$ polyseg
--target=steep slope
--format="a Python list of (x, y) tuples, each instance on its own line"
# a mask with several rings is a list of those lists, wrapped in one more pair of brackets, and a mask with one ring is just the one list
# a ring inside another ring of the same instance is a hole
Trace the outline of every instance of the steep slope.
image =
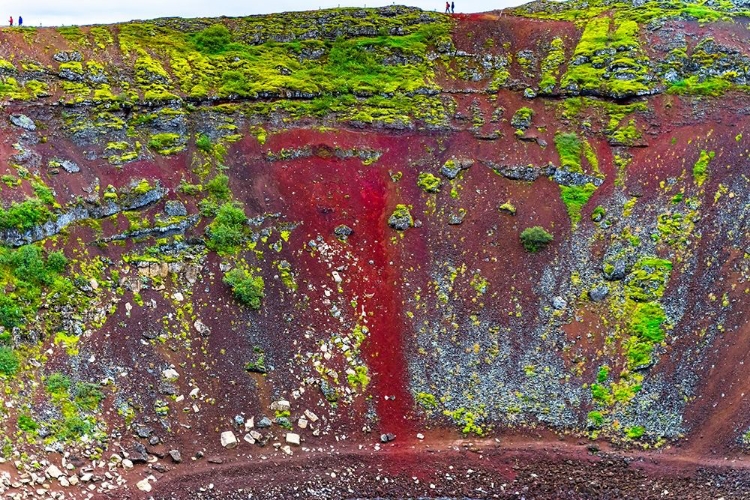
[(750, 51), (747, 13), (740, 4), (536, 2), (513, 11), (450, 17), (403, 7), (347, 9), (230, 19), (164, 19), (107, 26), (0, 30), (0, 92), (4, 116), (0, 146), (0, 374), (3, 383), (4, 445), (9, 493), (41, 494), (179, 497), (259, 497), (441, 496), (513, 496), (522, 490), (537, 498), (688, 496), (703, 498), (747, 496), (749, 474), (742, 460), (750, 446), (750, 383), (743, 369), (750, 350), (750, 268), (748, 130)]

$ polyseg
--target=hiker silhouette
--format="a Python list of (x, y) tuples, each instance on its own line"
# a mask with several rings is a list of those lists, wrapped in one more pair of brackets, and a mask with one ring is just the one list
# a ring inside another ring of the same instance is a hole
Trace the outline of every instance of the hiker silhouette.
[(449, 2), (446, 1), (445, 8), (445, 13), (450, 13), (450, 6)]
[(20, 28), (23, 24), (23, 19), (20, 15), (18, 18), (18, 25)]
[(13, 19), (12, 15), (9, 19), (9, 24), (12, 28), (13, 24)]
[(451, 13), (454, 13), (455, 3), (453, 2), (451, 2)]

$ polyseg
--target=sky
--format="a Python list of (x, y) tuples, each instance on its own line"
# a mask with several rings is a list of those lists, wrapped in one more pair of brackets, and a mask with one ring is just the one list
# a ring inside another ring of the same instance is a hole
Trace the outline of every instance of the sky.
[[(23, 17), (25, 26), (49, 26), (99, 24), (122, 22), (137, 19), (151, 19), (161, 17), (202, 17), (243, 16), (288, 11), (312, 10), (320, 8), (343, 7), (371, 7), (391, 5), (393, 1), (363, 0), (313, 0), (309, 2), (301, 0), (278, 0), (266, 2), (254, 2), (235, 0), (183, 0), (175, 1), (153, 0), (32, 0), (28, 2), (4, 2), (0, 8), (0, 20), (4, 14), (6, 26), (10, 15), (16, 23), (19, 15)], [(456, 12), (483, 12), (522, 4), (529, 0), (496, 0), (488, 2), (479, 0), (454, 0), (456, 4)], [(406, 2), (396, 2), (428, 10), (444, 10), (445, 0), (410, 0)]]

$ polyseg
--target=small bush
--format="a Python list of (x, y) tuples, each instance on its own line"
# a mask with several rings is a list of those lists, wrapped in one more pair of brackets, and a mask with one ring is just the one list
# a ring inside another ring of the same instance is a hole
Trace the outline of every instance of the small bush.
[(199, 51), (210, 54), (217, 54), (223, 51), (231, 41), (231, 33), (223, 24), (214, 24), (198, 33), (195, 35), (194, 42)]
[(29, 415), (23, 414), (18, 417), (17, 424), (19, 429), (25, 432), (30, 433), (35, 433), (38, 428), (38, 425)]
[(217, 211), (216, 217), (209, 227), (209, 237), (208, 244), (209, 248), (221, 253), (231, 253), (244, 242), (245, 236), (245, 228), (247, 219), (242, 208), (236, 204), (228, 202), (220, 206)]
[(204, 134), (200, 134), (196, 140), (196, 146), (198, 149), (208, 153), (212, 150), (212, 144), (210, 138)]
[(261, 300), (264, 296), (264, 279), (260, 276), (254, 276), (252, 273), (242, 269), (236, 268), (230, 271), (224, 276), (223, 281), (231, 287), (234, 294), (239, 301), (253, 309), (258, 310), (261, 306)]
[(521, 242), (526, 251), (533, 253), (543, 249), (549, 242), (553, 241), (553, 236), (540, 226), (533, 226), (535, 227), (528, 228), (523, 231), (520, 236)]
[(97, 384), (78, 382), (74, 388), (74, 399), (79, 408), (85, 411), (93, 411), (98, 409), (99, 405), (104, 398), (104, 395)]
[(16, 354), (13, 350), (7, 347), (2, 346), (0, 349), (0, 374), (7, 376), (13, 376), (17, 371), (19, 367), (20, 363)]
[(54, 395), (63, 395), (67, 393), (71, 385), (70, 378), (60, 373), (52, 373), (47, 379), (45, 383), (45, 387), (48, 393)]
[(219, 174), (210, 180), (206, 185), (206, 190), (213, 195), (220, 201), (225, 201), (229, 199), (231, 193), (229, 187), (229, 179), (227, 175)]

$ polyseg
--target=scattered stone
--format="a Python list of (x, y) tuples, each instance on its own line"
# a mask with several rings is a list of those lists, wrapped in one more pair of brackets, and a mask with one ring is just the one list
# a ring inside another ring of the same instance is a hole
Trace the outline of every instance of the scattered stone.
[(338, 225), (334, 230), (334, 234), (338, 239), (342, 241), (346, 241), (351, 234), (353, 234), (353, 229), (346, 225)]
[(252, 438), (259, 442), (262, 441), (262, 435), (260, 432), (253, 430), (254, 431), (250, 431), (249, 434)]
[(417, 433), (416, 438), (417, 436), (417, 439), (423, 440), (425, 436), (421, 433)]
[(152, 435), (153, 431), (154, 430), (150, 427), (143, 425), (138, 425), (135, 430), (138, 437), (141, 438), (145, 439)]
[(175, 380), (179, 378), (179, 374), (175, 369), (171, 368), (162, 371), (162, 376), (166, 379), (171, 380)]
[(136, 483), (136, 487), (141, 491), (148, 493), (152, 490), (152, 487), (150, 483), (148, 478), (146, 478), (141, 480)]
[(27, 116), (22, 114), (14, 114), (10, 116), (10, 120), (12, 124), (28, 131), (36, 131), (36, 126), (33, 120)]
[(122, 461), (122, 465), (124, 469), (132, 469), (134, 466), (133, 462), (131, 460), (127, 459), (123, 459)]
[(567, 307), (567, 303), (562, 297), (558, 296), (557, 296), (552, 299), (552, 304), (555, 309), (560, 310), (564, 309)]
[(253, 428), (254, 428), (255, 424), (254, 423), (254, 417), (251, 417), (251, 418), (245, 421), (244, 426), (246, 431), (248, 431)]
[(319, 419), (317, 415), (311, 411), (309, 410), (305, 410), (304, 413), (305, 417), (310, 421), (314, 423), (318, 421)]
[(177, 200), (168, 200), (165, 204), (165, 215), (172, 217), (182, 217), (187, 216), (188, 212), (184, 204)]
[(291, 456), (293, 453), (291, 447), (288, 445), (286, 445), (281, 448), (284, 453)]
[(238, 444), (236, 437), (232, 431), (226, 431), (221, 433), (221, 443), (222, 447), (230, 449), (235, 448)]
[(219, 457), (209, 457), (207, 460), (208, 463), (215, 464), (223, 464), (224, 461), (223, 458)]
[(248, 433), (244, 435), (243, 440), (249, 444), (254, 444), (256, 443), (256, 439), (249, 433)]
[(304, 429), (306, 429), (308, 426), (308, 421), (306, 418), (302, 417), (300, 418), (299, 418), (297, 423), (299, 428)]
[(385, 434), (381, 434), (380, 439), (382, 443), (387, 443), (392, 441), (396, 438), (395, 434), (389, 433), (383, 433)]
[(599, 302), (603, 300), (608, 296), (609, 292), (609, 287), (606, 285), (602, 285), (592, 288), (588, 293), (590, 299), (595, 302)]
[(233, 420), (234, 420), (234, 423), (238, 426), (242, 426), (245, 424), (245, 420), (243, 416), (241, 415), (236, 415)]
[(63, 473), (57, 466), (53, 464), (48, 467), (46, 471), (46, 475), (51, 478), (56, 479), (63, 475)]
[(63, 161), (59, 161), (59, 163), (60, 167), (64, 170), (69, 173), (76, 173), (80, 172), (80, 168), (76, 163), (69, 160), (61, 160)]
[(176, 463), (181, 463), (182, 459), (180, 451), (176, 449), (174, 449), (169, 451), (169, 455), (173, 462)]
[(148, 457), (147, 452), (145, 446), (139, 443), (135, 443), (128, 452), (128, 458), (134, 463), (145, 463), (148, 461)]
[(268, 417), (264, 416), (258, 421), (257, 426), (259, 428), (267, 428), (271, 426), (272, 424), (271, 420)]
[(299, 446), (301, 442), (300, 439), (300, 435), (295, 433), (287, 433), (286, 436), (286, 441), (288, 444), (292, 444), (298, 446)]

